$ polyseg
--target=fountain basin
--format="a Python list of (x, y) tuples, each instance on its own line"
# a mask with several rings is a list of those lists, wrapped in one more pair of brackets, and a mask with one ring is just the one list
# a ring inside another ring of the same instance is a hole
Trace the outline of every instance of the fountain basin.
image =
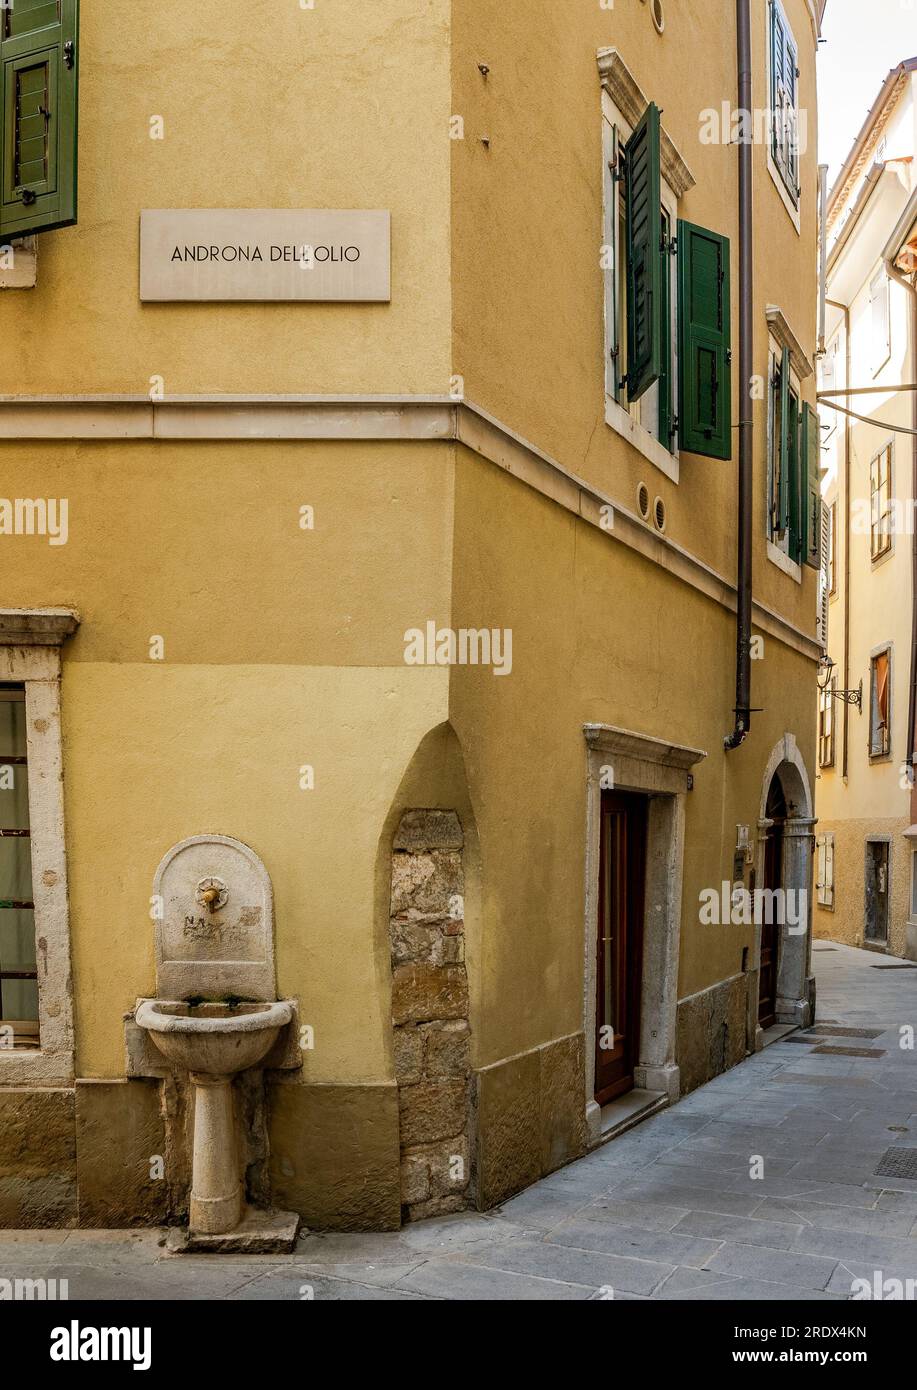
[(229, 1077), (255, 1066), (266, 1057), (293, 1015), (293, 1004), (289, 1001), (237, 1004), (206, 1003), (195, 1005), (180, 1001), (146, 1000), (136, 1010), (136, 1024), (149, 1032), (156, 1046), (169, 1061), (193, 1074), (214, 1077)]

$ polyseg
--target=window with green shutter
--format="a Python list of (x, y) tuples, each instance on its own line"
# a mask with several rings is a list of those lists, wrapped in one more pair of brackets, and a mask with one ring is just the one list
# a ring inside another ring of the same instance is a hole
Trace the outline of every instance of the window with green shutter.
[(820, 485), (820, 430), (817, 412), (806, 402), (802, 409), (800, 428), (800, 491), (801, 495), (800, 520), (799, 556), (802, 563), (816, 570), (821, 569), (822, 527), (822, 505)]
[(790, 559), (818, 570), (822, 563), (823, 509), (820, 488), (820, 431), (817, 413), (808, 403), (802, 403), (792, 383), (791, 352), (784, 347), (779, 358), (774, 358), (774, 371), (771, 384), (771, 425), (769, 441), (770, 538), (784, 549)]
[(726, 460), (731, 459), (731, 380), (730, 247), (728, 238), (682, 220), (678, 221), (679, 447), (689, 452)]
[(798, 123), (798, 49), (779, 0), (770, 0), (770, 108), (772, 117), (771, 152), (784, 184), (793, 202), (798, 204), (800, 192), (799, 181)]
[(603, 268), (605, 273), (606, 396), (669, 453), (676, 453), (678, 375), (675, 361), (677, 285), (676, 238), (677, 198), (661, 176), (661, 130), (658, 107), (648, 107), (632, 135), (617, 109), (606, 111), (603, 121), (603, 150), (605, 159)]
[(625, 148), (626, 250), (627, 284), (627, 393), (629, 402), (638, 399), (662, 376), (668, 342), (668, 305), (664, 287), (668, 271), (668, 248), (663, 239), (660, 142), (660, 112), (655, 103), (650, 103)]
[(77, 216), (78, 0), (19, 0), (0, 11), (0, 238), (23, 236), (74, 224)]

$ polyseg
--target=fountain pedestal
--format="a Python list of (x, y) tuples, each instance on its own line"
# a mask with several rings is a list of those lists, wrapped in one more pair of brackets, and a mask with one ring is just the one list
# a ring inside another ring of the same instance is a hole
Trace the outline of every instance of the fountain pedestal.
[(189, 1077), (194, 1086), (194, 1122), (193, 1175), (190, 1202), (190, 1229), (203, 1234), (224, 1234), (238, 1225), (242, 1214), (242, 1190), (237, 1165), (231, 1078), (191, 1072)]

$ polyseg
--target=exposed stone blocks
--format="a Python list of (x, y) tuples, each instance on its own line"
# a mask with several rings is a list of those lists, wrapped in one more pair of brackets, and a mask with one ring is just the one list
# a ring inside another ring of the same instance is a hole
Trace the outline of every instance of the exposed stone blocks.
[(743, 1060), (747, 1050), (747, 975), (738, 975), (679, 1002), (677, 1018), (677, 1057), (680, 1070), (682, 1095), (687, 1094)]
[(464, 885), (461, 826), (454, 812), (419, 810), (404, 814), (393, 842), (390, 924), (395, 1072), (399, 1094), (402, 1217), (408, 1221), (458, 1210), (469, 1205), (471, 1112), (469, 998), (464, 952)]

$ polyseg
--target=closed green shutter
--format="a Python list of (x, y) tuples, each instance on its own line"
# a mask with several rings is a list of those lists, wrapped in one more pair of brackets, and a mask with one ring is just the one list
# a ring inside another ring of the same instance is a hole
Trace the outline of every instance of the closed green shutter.
[(798, 149), (798, 52), (791, 32), (777, 0), (770, 0), (771, 60), (771, 83), (770, 106), (773, 117), (771, 146), (774, 159), (783, 175), (786, 186), (794, 202), (798, 202), (799, 192)]
[(803, 406), (800, 431), (801, 453), (800, 483), (801, 491), (800, 520), (800, 557), (802, 562), (816, 570), (821, 567), (822, 517), (822, 506), (819, 475), (820, 471), (820, 433), (817, 412), (806, 402)]
[(730, 247), (728, 238), (681, 220), (678, 224), (679, 446), (685, 451), (726, 460), (731, 459), (731, 386)]
[(797, 78), (798, 56), (795, 44), (788, 27), (783, 21), (783, 53), (784, 61), (782, 81), (785, 93), (788, 112), (789, 126), (785, 133), (784, 148), (785, 169), (789, 182), (789, 190), (794, 200), (798, 198), (799, 190), (797, 114)]
[(780, 122), (778, 118), (780, 109), (779, 98), (779, 89), (783, 78), (785, 41), (783, 27), (775, 2), (771, 0), (770, 7), (770, 22), (771, 40), (770, 107), (773, 118), (771, 135), (773, 156), (778, 165), (783, 165), (783, 154)]
[(790, 350), (784, 347), (782, 355), (778, 384), (779, 400), (779, 417), (775, 429), (775, 443), (779, 449), (779, 497), (778, 530), (782, 532), (790, 528), (792, 486), (791, 469), (790, 372)]
[(651, 102), (625, 148), (626, 197), (627, 336), (628, 340), (627, 389), (629, 402), (636, 400), (658, 380), (663, 370), (663, 321), (665, 309), (663, 288), (667, 251), (663, 245), (661, 195), (660, 134), (660, 112), (655, 104)]
[(16, 0), (12, 7), (0, 10), (0, 237), (22, 236), (75, 223), (77, 212), (77, 70), (78, 0)]

